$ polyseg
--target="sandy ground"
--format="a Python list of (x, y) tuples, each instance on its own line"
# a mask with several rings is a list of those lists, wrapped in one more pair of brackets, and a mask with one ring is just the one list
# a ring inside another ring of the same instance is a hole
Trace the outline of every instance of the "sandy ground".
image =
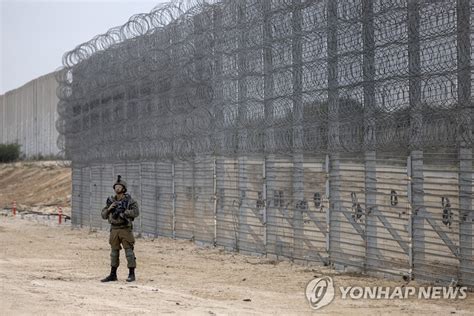
[(57, 213), (58, 206), (62, 208), (63, 214), (70, 215), (71, 189), (71, 169), (66, 161), (25, 161), (14, 163), (0, 163), (0, 208), (11, 208), (14, 200), (17, 202), (17, 209), (45, 213)]
[(339, 296), (329, 305), (317, 311), (311, 309), (304, 296), (304, 287), (314, 276), (332, 275), (336, 286), (397, 286), (405, 283), (354, 275), (338, 274), (324, 267), (298, 265), (288, 262), (277, 262), (264, 257), (247, 256), (210, 247), (200, 247), (188, 241), (164, 238), (150, 239), (137, 239), (136, 254), (138, 259), (137, 282), (133, 283), (124, 282), (127, 274), (123, 250), (121, 254), (122, 265), (119, 269), (119, 281), (105, 284), (98, 281), (109, 272), (109, 248), (107, 242), (107, 232), (91, 232), (87, 229), (73, 229), (67, 225), (57, 225), (56, 221), (42, 221), (2, 215), (0, 219), (0, 315), (34, 315), (181, 314), (220, 315), (225, 314), (277, 314), (281, 315), (310, 314), (357, 315), (361, 314), (458, 315), (474, 315), (474, 293), (469, 293), (465, 300), (342, 300)]

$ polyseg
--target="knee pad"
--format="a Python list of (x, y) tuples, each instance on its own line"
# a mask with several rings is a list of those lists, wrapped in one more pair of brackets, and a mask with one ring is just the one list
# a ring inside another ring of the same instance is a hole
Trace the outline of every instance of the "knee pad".
[(134, 254), (134, 252), (132, 248), (129, 248), (125, 249), (125, 251), (126, 256), (128, 265), (129, 268), (133, 268), (136, 267), (136, 258)]
[(111, 255), (111, 266), (114, 267), (118, 267), (119, 265), (120, 250), (114, 249), (112, 249), (111, 252), (110, 257)]

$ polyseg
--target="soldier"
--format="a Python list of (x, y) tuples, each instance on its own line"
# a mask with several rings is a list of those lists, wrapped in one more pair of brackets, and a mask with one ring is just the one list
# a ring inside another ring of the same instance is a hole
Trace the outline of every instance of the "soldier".
[(133, 233), (133, 221), (139, 214), (138, 205), (127, 192), (127, 183), (118, 175), (117, 181), (114, 183), (113, 188), (116, 194), (107, 199), (106, 204), (101, 213), (103, 219), (107, 219), (111, 225), (109, 242), (111, 246), (111, 271), (109, 276), (100, 281), (103, 282), (117, 281), (117, 269), (119, 265), (119, 260), (121, 244), (125, 250), (125, 253), (129, 270), (127, 282), (131, 282), (135, 281), (136, 258), (133, 250), (135, 241)]

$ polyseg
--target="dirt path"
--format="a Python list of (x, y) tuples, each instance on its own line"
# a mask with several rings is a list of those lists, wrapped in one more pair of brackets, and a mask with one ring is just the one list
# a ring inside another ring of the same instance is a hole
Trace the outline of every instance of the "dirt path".
[(12, 207), (12, 201), (16, 201), (17, 205), (17, 209), (33, 211), (45, 213), (56, 213), (58, 207), (62, 207), (63, 213), (70, 216), (71, 188), (71, 168), (63, 161), (24, 161), (26, 162), (8, 163), (0, 163), (0, 208), (8, 208)]
[[(78, 315), (129, 314), (199, 314), (203, 315), (226, 314), (278, 314), (282, 315), (315, 313), (309, 306), (304, 296), (305, 285), (315, 276), (332, 275), (336, 286), (359, 285), (395, 286), (401, 283), (373, 278), (341, 275), (325, 268), (307, 267), (284, 262), (278, 263), (267, 259), (226, 252), (220, 249), (199, 247), (188, 241), (163, 238), (137, 240), (136, 254), (138, 259), (137, 282), (129, 284), (124, 281), (126, 277), (125, 259), (122, 251), (121, 256), (122, 265), (119, 270), (119, 283), (105, 284), (98, 281), (109, 272), (109, 251), (106, 232), (90, 232), (86, 229), (73, 229), (69, 226), (59, 226), (51, 222), (40, 223), (0, 215), (0, 238), (2, 245), (0, 252), (0, 315), (27, 314), (43, 315), (47, 314)], [(360, 300), (343, 300), (337, 297), (331, 305), (317, 311), (318, 314), (341, 314), (345, 315), (368, 314), (440, 314), (472, 314), (474, 310), (474, 294), (469, 292), (466, 300), (444, 300), (425, 301), (411, 300), (380, 301)]]

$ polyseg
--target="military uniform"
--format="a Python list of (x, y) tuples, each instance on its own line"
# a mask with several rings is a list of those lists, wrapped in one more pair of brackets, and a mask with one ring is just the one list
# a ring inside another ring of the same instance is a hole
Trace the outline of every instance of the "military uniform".
[[(127, 184), (119, 177), (113, 187), (119, 184), (125, 189), (120, 199), (115, 195), (109, 197), (106, 202), (106, 206), (102, 209), (101, 214), (102, 218), (110, 223), (110, 232), (109, 243), (111, 247), (111, 272), (109, 276), (102, 280), (102, 282), (115, 281), (117, 280), (116, 273), (120, 263), (120, 249), (124, 248), (127, 261), (127, 266), (129, 269), (129, 276), (126, 281), (134, 281), (135, 279), (136, 258), (134, 252), (135, 239), (133, 233), (133, 221), (139, 214), (139, 210), (137, 202), (126, 192)], [(115, 207), (109, 210), (110, 206), (115, 202)]]

